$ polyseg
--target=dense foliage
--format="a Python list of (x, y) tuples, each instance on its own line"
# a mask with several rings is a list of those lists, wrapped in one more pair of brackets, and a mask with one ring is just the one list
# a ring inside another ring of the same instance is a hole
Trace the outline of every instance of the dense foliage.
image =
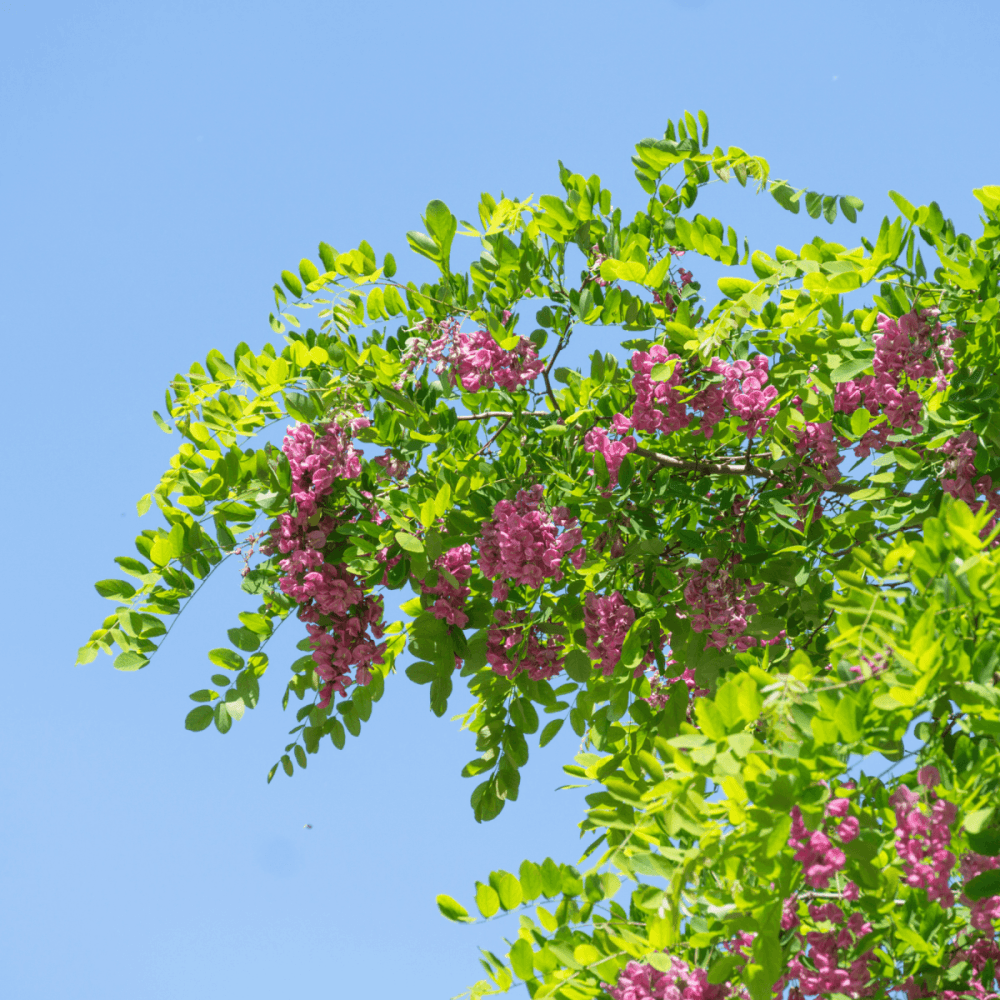
[[(228, 730), (258, 699), (269, 636), (290, 617), (305, 624), (283, 699), (301, 702), (291, 740), (272, 772), (303, 767), (328, 736), (338, 748), (368, 720), (405, 649), (410, 679), (428, 686), (432, 711), (444, 715), (457, 670), (475, 699), (463, 720), (477, 754), (466, 767), (476, 819), (489, 820), (515, 798), (533, 735), (545, 746), (567, 721), (585, 746), (566, 771), (589, 786), (584, 869), (548, 860), (483, 876), (474, 901), (483, 918), (515, 910), (521, 923), (500, 952), (483, 952), (488, 975), (471, 993), (504, 991), (522, 979), (532, 997), (713, 1000), (749, 996), (996, 996), (1000, 905), (1000, 593), (994, 467), (1000, 465), (998, 314), (1000, 187), (977, 189), (984, 231), (977, 239), (958, 232), (935, 203), (917, 208), (893, 193), (900, 215), (852, 248), (818, 238), (796, 250), (751, 251), (730, 226), (692, 210), (702, 188), (715, 180), (751, 185), (789, 211), (856, 222), (859, 200), (796, 190), (742, 149), (709, 147), (707, 118), (686, 114), (659, 139), (639, 142), (633, 162), (649, 203), (627, 221), (599, 179), (560, 169), (562, 193), (525, 201), (483, 194), (475, 225), (434, 200), (408, 245), (438, 267), (433, 283), (403, 283), (366, 242), (344, 254), (325, 244), (274, 287), (279, 345), (212, 353), (170, 384), (160, 427), (185, 439), (140, 514), (155, 500), (164, 522), (137, 537), (138, 556), (116, 560), (135, 583), (112, 578), (96, 585), (117, 607), (81, 650), (81, 663), (105, 649), (123, 671), (145, 667), (172, 617), (226, 558), (241, 556), (252, 607), (208, 658), (218, 670), (186, 719), (187, 728)], [(581, 326), (623, 329), (628, 360), (598, 350), (584, 372), (559, 365)], [(709, 308), (696, 277), (698, 256), (755, 274), (718, 280), (721, 298)], [(465, 272), (451, 266), (455, 236), (479, 239), (482, 252)], [(386, 622), (383, 593), (405, 590), (404, 622)], [(253, 448), (244, 440), (274, 427), (284, 443)], [(451, 920), (473, 920), (457, 900), (438, 897)]]

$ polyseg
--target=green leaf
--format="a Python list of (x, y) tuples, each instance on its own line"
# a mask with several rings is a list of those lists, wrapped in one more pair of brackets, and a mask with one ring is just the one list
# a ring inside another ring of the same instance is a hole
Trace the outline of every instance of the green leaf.
[(299, 272), (302, 279), (303, 283), (307, 285), (319, 279), (320, 273), (313, 262), (304, 257), (299, 264)]
[(212, 722), (214, 715), (214, 711), (212, 707), (208, 705), (200, 705), (189, 712), (185, 720), (185, 729), (192, 731), (200, 731), (206, 729)]
[(191, 694), (188, 696), (192, 701), (199, 702), (208, 702), (213, 701), (219, 697), (219, 692), (214, 690), (206, 689), (202, 689)]
[(497, 890), (501, 907), (508, 911), (513, 909), (521, 903), (523, 895), (519, 880), (512, 874), (505, 872), (501, 876)]
[(862, 200), (854, 196), (842, 196), (839, 201), (841, 210), (845, 217), (852, 223), (856, 223), (857, 219), (857, 213), (863, 210), (864, 204)]
[(96, 590), (101, 596), (109, 599), (122, 600), (127, 600), (136, 594), (136, 588), (126, 581), (114, 579), (100, 580), (94, 585)]
[(303, 291), (303, 287), (298, 277), (288, 270), (284, 270), (281, 275), (282, 281), (288, 290), (297, 297), (301, 298)]
[(528, 698), (517, 698), (511, 703), (510, 712), (511, 720), (522, 732), (530, 734), (536, 732), (539, 724), (537, 712)]
[(519, 878), (524, 900), (531, 901), (538, 897), (542, 892), (543, 883), (541, 870), (538, 865), (526, 859), (521, 865), (519, 871)]
[(613, 259), (602, 262), (600, 269), (601, 277), (607, 281), (625, 280), (642, 283), (646, 275), (646, 268), (639, 261), (624, 261)]
[(713, 963), (709, 969), (707, 975), (708, 982), (713, 985), (721, 985), (730, 979), (737, 967), (745, 962), (745, 957), (739, 953), (725, 954)]
[(514, 973), (522, 980), (534, 979), (534, 971), (533, 950), (529, 942), (523, 938), (518, 938), (509, 951), (509, 959)]
[(583, 650), (573, 649), (567, 655), (564, 662), (564, 668), (567, 674), (572, 680), (582, 683), (587, 683), (593, 672), (593, 667), (591, 659)]
[(476, 898), (476, 904), (483, 917), (488, 918), (494, 915), (499, 910), (499, 897), (497, 893), (491, 886), (480, 883), (477, 885)]
[(965, 895), (972, 901), (977, 901), (991, 896), (1000, 895), (1000, 869), (993, 869), (981, 873), (965, 884)]
[(260, 645), (260, 641), (257, 635), (245, 627), (229, 629), (227, 633), (230, 641), (235, 646), (243, 651), (252, 652), (258, 649)]
[(473, 918), (469, 917), (467, 910), (451, 897), (447, 895), (441, 894), (436, 897), (436, 901), (439, 909), (443, 916), (450, 920), (458, 922), (473, 922)]
[(544, 728), (539, 739), (539, 746), (543, 747), (553, 740), (564, 724), (565, 719), (559, 718), (549, 722)]
[(870, 368), (872, 364), (872, 358), (865, 359), (855, 359), (847, 361), (838, 366), (832, 373), (831, 378), (834, 383), (842, 383), (852, 380), (863, 372)]
[(228, 707), (225, 702), (221, 701), (216, 704), (214, 711), (214, 719), (216, 727), (220, 733), (226, 734), (230, 729), (233, 721)]
[(396, 531), (395, 537), (400, 546), (405, 550), (414, 553), (424, 553), (424, 545), (420, 540), (410, 533), (402, 531)]
[(245, 664), (244, 659), (230, 649), (224, 648), (217, 648), (212, 650), (208, 653), (208, 657), (211, 663), (228, 670), (237, 671), (242, 670)]
[(128, 672), (137, 670), (147, 665), (149, 661), (147, 657), (141, 653), (133, 651), (126, 651), (117, 656), (114, 662), (115, 669)]
[(908, 221), (912, 221), (916, 215), (916, 210), (910, 202), (897, 192), (889, 190), (889, 196), (899, 210)]
[(756, 283), (744, 278), (730, 277), (719, 278), (717, 283), (720, 290), (726, 297), (735, 300), (739, 299), (744, 294), (754, 288)]
[(137, 502), (136, 506), (137, 514), (141, 517), (149, 510), (151, 503), (151, 494), (147, 493)]

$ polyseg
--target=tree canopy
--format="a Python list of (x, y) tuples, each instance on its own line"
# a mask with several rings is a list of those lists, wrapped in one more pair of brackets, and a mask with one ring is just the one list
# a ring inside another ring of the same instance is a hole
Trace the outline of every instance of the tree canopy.
[[(703, 187), (721, 180), (769, 194), (782, 210), (857, 223), (860, 199), (812, 192), (771, 177), (768, 162), (737, 147), (710, 146), (707, 116), (686, 114), (634, 148), (635, 175), (649, 201), (628, 220), (598, 178), (559, 167), (560, 193), (527, 200), (482, 194), (475, 222), (459, 221), (442, 201), (431, 201), (408, 246), (438, 269), (433, 282), (406, 281), (365, 242), (344, 253), (325, 243), (274, 286), (273, 344), (212, 352), (170, 383), (158, 425), (183, 440), (160, 482), (138, 505), (161, 515), (116, 562), (128, 577), (95, 585), (116, 607), (79, 651), (82, 664), (107, 651), (120, 671), (146, 667), (178, 613), (222, 562), (240, 558), (249, 607), (208, 657), (216, 672), (193, 699), (187, 729), (227, 731), (258, 703), (272, 634), (289, 619), (301, 621), (301, 659), (277, 666), (297, 723), (267, 779), (306, 767), (309, 755), (358, 735), (405, 657), (407, 678), (428, 688), (431, 711), (445, 715), (457, 671), (474, 699), (461, 721), (476, 754), (465, 767), (475, 819), (487, 822), (515, 799), (533, 740), (544, 747), (567, 722), (583, 743), (565, 772), (588, 787), (581, 859), (526, 859), (517, 873), (485, 870), (466, 903), (440, 895), (443, 916), (462, 922), (516, 911), (521, 923), (482, 957), (487, 974), (470, 995), (504, 992), (522, 981), (532, 997), (715, 1000), (730, 996), (996, 996), (1000, 905), (1000, 538), (998, 298), (1000, 186), (977, 189), (983, 233), (961, 234), (936, 203), (917, 207), (891, 192), (900, 214), (852, 248), (823, 239), (767, 253), (694, 208)], [(591, 325), (621, 332), (623, 353), (595, 351), (585, 371), (564, 366), (574, 332)], [(742, 269), (710, 295), (697, 278), (699, 258)], [(456, 236), (479, 241), (480, 255), (464, 272), (451, 263)], [(403, 591), (402, 621), (387, 621), (383, 594)]]

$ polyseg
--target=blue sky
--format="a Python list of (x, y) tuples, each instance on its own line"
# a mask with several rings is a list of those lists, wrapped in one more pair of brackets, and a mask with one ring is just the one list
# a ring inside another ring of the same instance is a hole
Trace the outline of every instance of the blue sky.
[[(106, 658), (74, 669), (75, 649), (111, 606), (93, 592), (92, 581), (113, 574), (112, 556), (132, 553), (136, 500), (155, 483), (175, 444), (148, 419), (171, 376), (211, 349), (269, 340), (270, 284), (323, 239), (344, 250), (363, 240), (398, 257), (401, 276), (424, 274), (403, 240), (430, 198), (443, 198), (460, 217), (473, 218), (480, 191), (535, 196), (557, 190), (556, 161), (602, 177), (623, 209), (637, 208), (642, 195), (631, 174), (631, 147), (686, 109), (708, 111), (714, 140), (768, 157), (774, 175), (822, 192), (859, 195), (867, 204), (858, 227), (820, 223), (719, 184), (704, 203), (758, 247), (796, 246), (821, 231), (852, 245), (876, 232), (892, 187), (917, 204), (933, 198), (965, 230), (977, 224), (972, 187), (1000, 181), (995, 44), (1000, 8), (992, 2), (743, 5), (735, 2), (415, 3), (76, 3), (6, 3), (0, 13), (0, 264), (9, 449), (2, 501), (9, 532), (2, 605), (7, 643), (0, 696), (0, 995), (14, 1000), (208, 998), (224, 993), (254, 1000), (301, 993), (434, 1000), (455, 996), (478, 976), (475, 945), (497, 946), (505, 925), (459, 928), (439, 918), (432, 898), (443, 891), (469, 902), (473, 880), (526, 858), (576, 860), (578, 804), (570, 793), (555, 794), (572, 735), (532, 754), (519, 801), (488, 826), (474, 824), (460, 767), (473, 755), (470, 737), (427, 711), (426, 691), (397, 676), (361, 737), (340, 754), (328, 747), (292, 780), (263, 781), (294, 720), (280, 711), (281, 665), (293, 657), (294, 625), (286, 627), (258, 708), (225, 737), (183, 731), (188, 692), (204, 685), (211, 670), (206, 655), (245, 606), (230, 576), (188, 612), (152, 666), (139, 674), (116, 674)], [(608, 344), (609, 333), (588, 332), (583, 349)], [(717, 273), (688, 256), (684, 262), (705, 280)]]

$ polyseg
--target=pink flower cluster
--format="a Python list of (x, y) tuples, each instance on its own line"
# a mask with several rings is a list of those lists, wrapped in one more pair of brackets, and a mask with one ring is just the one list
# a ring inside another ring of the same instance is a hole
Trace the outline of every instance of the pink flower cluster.
[[(823, 829), (818, 829), (810, 833), (806, 827), (798, 805), (791, 810), (792, 824), (788, 843), (795, 851), (794, 859), (803, 865), (805, 883), (815, 889), (825, 889), (838, 871), (842, 870), (846, 862), (846, 856), (840, 848), (835, 846)], [(828, 804), (827, 814), (837, 818), (842, 817), (849, 807), (848, 799), (835, 799)], [(842, 835), (838, 826), (838, 835), (843, 840), (850, 840), (857, 836), (858, 824), (856, 819), (845, 817), (853, 820), (853, 824), (847, 826)]]
[(908, 430), (912, 433), (919, 431), (920, 395), (906, 386), (906, 379), (935, 377), (938, 391), (946, 389), (948, 377), (955, 371), (953, 341), (959, 334), (951, 327), (930, 324), (939, 314), (935, 308), (919, 312), (913, 311), (896, 321), (881, 314), (877, 319), (879, 333), (874, 336), (875, 354), (873, 361), (874, 375), (837, 384), (835, 391), (834, 410), (848, 414), (852, 413), (862, 405), (872, 414), (885, 413), (888, 423), (865, 433), (854, 451), (858, 457), (868, 457), (871, 451), (885, 448), (891, 428)]
[[(636, 396), (633, 412), (632, 423), (637, 430), (651, 432), (668, 433), (688, 427), (690, 419), (678, 388), (683, 378), (683, 365), (677, 354), (671, 354), (661, 345), (652, 345), (648, 352), (635, 351), (630, 362), (634, 372), (632, 383)], [(655, 382), (650, 375), (653, 367), (671, 361), (676, 362), (668, 379)]]
[(532, 680), (548, 679), (563, 670), (562, 640), (543, 641), (540, 629), (534, 624), (525, 625), (528, 615), (523, 609), (513, 613), (497, 609), (494, 613), (495, 624), (488, 629), (486, 658), (495, 673), (510, 678), (525, 671)]
[(595, 426), (586, 433), (584, 440), (585, 450), (590, 453), (599, 452), (604, 458), (608, 470), (611, 489), (617, 486), (620, 467), (625, 457), (636, 450), (636, 438), (627, 433), (633, 422), (622, 414), (616, 414), (612, 422), (612, 430), (624, 436), (618, 441), (611, 441), (607, 432), (599, 426)]
[(759, 432), (762, 436), (766, 431), (769, 419), (778, 412), (778, 408), (771, 405), (777, 397), (777, 390), (772, 386), (764, 388), (769, 379), (769, 360), (763, 355), (756, 355), (752, 363), (740, 359), (729, 365), (716, 358), (712, 359), (710, 370), (724, 376), (725, 381), (721, 391), (726, 402), (744, 422), (738, 429), (750, 439)]
[[(846, 921), (842, 908), (833, 902), (809, 906), (809, 917), (816, 923), (831, 923), (840, 930), (810, 931), (803, 935), (808, 948), (791, 959), (785, 979), (798, 979), (799, 992), (806, 995), (840, 993), (853, 997), (866, 996), (872, 976), (868, 964), (876, 959), (872, 949), (857, 957), (845, 967), (841, 967), (841, 951), (852, 949), (856, 941), (871, 931), (872, 925), (866, 921), (862, 913), (854, 911)], [(801, 959), (802, 954), (808, 957), (810, 968)]]
[[(973, 511), (979, 512), (982, 505), (977, 499), (979, 494), (985, 495), (985, 503), (995, 515), (1000, 511), (1000, 490), (994, 488), (992, 478), (988, 475), (983, 475), (976, 479), (977, 473), (974, 462), (979, 438), (973, 430), (967, 430), (945, 442), (942, 449), (948, 457), (945, 462), (941, 481), (943, 490), (950, 495), (967, 503)], [(988, 527), (992, 528), (995, 518)]]
[[(590, 593), (585, 597), (584, 623), (587, 650), (592, 660), (599, 660), (598, 669), (606, 676), (610, 676), (620, 659), (624, 639), (635, 620), (635, 613), (617, 590), (605, 597)], [(644, 667), (640, 666), (638, 672), (642, 672)]]
[(692, 969), (685, 961), (671, 957), (670, 971), (663, 972), (648, 964), (630, 961), (620, 973), (616, 985), (601, 984), (613, 1000), (723, 1000), (730, 993), (728, 984), (713, 985), (708, 982), (706, 970)]
[[(1000, 920), (1000, 895), (987, 897), (974, 901), (970, 900), (963, 894), (960, 901), (971, 909), (971, 924), (974, 928), (988, 933), (991, 939), (994, 935), (993, 921)], [(964, 882), (968, 882), (977, 876), (987, 871), (1000, 868), (1000, 857), (983, 855), (973, 852), (969, 852), (960, 859), (960, 872)]]
[[(472, 576), (471, 559), (472, 550), (470, 544), (463, 544), (444, 552), (433, 564), (438, 573), (437, 583), (431, 586), (423, 582), (421, 587), (423, 594), (438, 597), (428, 609), (435, 617), (463, 629), (468, 621), (468, 615), (465, 610), (465, 603), (470, 593), (470, 588), (464, 585)], [(447, 577), (452, 577), (453, 583)]]
[[(704, 414), (697, 432), (711, 438), (715, 425), (724, 419), (728, 411), (735, 413), (743, 422), (737, 428), (749, 438), (766, 431), (769, 419), (777, 413), (777, 407), (772, 405), (778, 394), (773, 386), (765, 387), (769, 379), (769, 362), (766, 356), (758, 355), (750, 362), (742, 360), (729, 364), (715, 356), (705, 371), (709, 374), (723, 375), (723, 383), (708, 385), (685, 401), (680, 391), (684, 368), (677, 354), (669, 354), (662, 345), (653, 345), (648, 352), (634, 351), (631, 363), (634, 373), (632, 384), (637, 396), (632, 418), (636, 430), (667, 433), (688, 427), (691, 419), (687, 406)], [(654, 365), (675, 361), (673, 370), (665, 381), (653, 381), (651, 374)]]
[[(650, 676), (651, 693), (645, 700), (654, 709), (658, 711), (664, 707), (669, 700), (669, 688), (678, 680), (682, 680), (688, 689), (689, 697), (687, 712), (687, 721), (693, 725), (695, 720), (693, 700), (697, 698), (709, 696), (711, 692), (697, 685), (694, 668), (688, 667), (677, 677), (664, 676), (655, 671)], [(672, 658), (667, 661), (667, 667), (675, 666), (676, 662)]]
[(566, 507), (555, 507), (550, 514), (542, 510), (543, 487), (537, 484), (526, 490), (518, 491), (514, 501), (502, 500), (495, 505), (493, 520), (482, 524), (479, 551), (479, 566), (485, 576), (494, 580), (493, 597), (501, 601), (506, 600), (510, 584), (537, 588), (547, 579), (557, 582), (563, 578), (562, 561), (566, 555), (577, 569), (583, 562), (582, 531)]
[(383, 455), (374, 457), (373, 462), (380, 468), (377, 474), (379, 479), (394, 479), (401, 480), (406, 478), (409, 472), (409, 462), (403, 459), (397, 459), (393, 457), (391, 448), (386, 448)]
[(503, 350), (489, 332), (481, 330), (471, 335), (461, 334), (458, 338), (457, 363), (462, 386), (468, 392), (475, 393), (484, 388), (489, 389), (495, 385), (512, 392), (536, 378), (544, 368), (544, 361), (538, 358), (535, 343), (522, 337), (513, 350)]
[(896, 850), (903, 863), (904, 879), (909, 886), (926, 889), (929, 900), (939, 902), (942, 907), (949, 908), (955, 904), (954, 894), (949, 886), (949, 879), (956, 860), (949, 848), (951, 837), (950, 825), (954, 822), (957, 812), (955, 805), (945, 800), (935, 798), (930, 790), (940, 781), (936, 767), (921, 768), (918, 777), (920, 784), (926, 787), (933, 802), (930, 817), (920, 810), (921, 796), (904, 785), (899, 786), (889, 801), (895, 810), (896, 824)]
[[(429, 336), (408, 338), (401, 360), (404, 372), (397, 384), (398, 389), (419, 369), (432, 364), (435, 374), (447, 374), (454, 386), (457, 374), (466, 392), (474, 393), (497, 386), (512, 392), (533, 380), (544, 370), (544, 361), (538, 358), (534, 343), (521, 337), (514, 350), (503, 350), (488, 331), (480, 330), (470, 335), (460, 332), (460, 324), (454, 320), (445, 320), (437, 324), (427, 318), (413, 329)], [(439, 336), (430, 337), (435, 330)], [(505, 323), (510, 314), (505, 312)]]
[[(687, 605), (698, 612), (691, 619), (691, 627), (696, 632), (712, 631), (706, 646), (722, 649), (732, 642), (740, 652), (759, 644), (759, 639), (744, 634), (748, 626), (748, 618), (757, 613), (757, 606), (746, 599), (757, 596), (763, 588), (763, 584), (752, 585), (732, 575), (732, 569), (739, 557), (734, 557), (728, 565), (721, 565), (717, 558), (704, 559), (699, 568), (684, 570), (689, 578), (684, 588), (684, 597)], [(779, 640), (766, 640), (768, 645)]]
[(298, 513), (279, 515), (272, 530), (271, 546), (287, 556), (278, 563), (284, 575), (279, 578), (279, 587), (300, 605), (297, 616), (307, 624), (317, 674), (326, 682), (321, 691), (320, 708), (329, 705), (335, 691), (342, 695), (352, 681), (351, 670), (355, 671), (354, 681), (367, 685), (372, 664), (382, 661), (385, 644), (375, 645), (383, 636), (381, 598), (365, 595), (356, 578), (343, 566), (326, 563), (323, 551), (338, 522), (332, 517), (322, 515), (319, 502), (332, 491), (335, 480), (360, 476), (359, 452), (353, 448), (349, 431), (369, 425), (366, 418), (354, 418), (344, 426), (332, 421), (319, 437), (309, 425), (294, 425), (286, 434), (283, 445), (291, 470), (292, 494)]

